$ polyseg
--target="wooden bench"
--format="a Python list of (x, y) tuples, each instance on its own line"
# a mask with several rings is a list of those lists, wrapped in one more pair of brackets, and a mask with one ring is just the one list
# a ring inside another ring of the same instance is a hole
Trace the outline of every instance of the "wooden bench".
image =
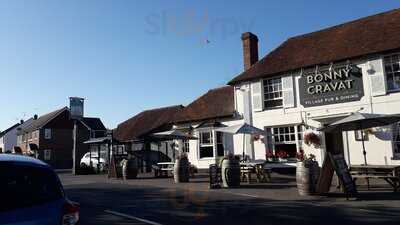
[(247, 181), (250, 185), (251, 181), (251, 179), (252, 173), (256, 173), (255, 167), (245, 166), (241, 166), (241, 171), (240, 169), (241, 175), (241, 181), (244, 182), (247, 180)]
[(152, 169), (154, 170), (154, 175), (156, 178), (161, 177), (168, 177), (168, 174), (173, 172), (173, 168), (162, 168), (156, 165), (152, 165)]
[(364, 167), (360, 166), (355, 166), (357, 167), (351, 167), (350, 169), (350, 173), (355, 183), (358, 178), (365, 179), (366, 179), (368, 184), (368, 189), (369, 187), (369, 179), (382, 179), (386, 181), (387, 183), (391, 185), (395, 192), (399, 191), (400, 189), (400, 180), (399, 171), (398, 167), (382, 166), (368, 166)]

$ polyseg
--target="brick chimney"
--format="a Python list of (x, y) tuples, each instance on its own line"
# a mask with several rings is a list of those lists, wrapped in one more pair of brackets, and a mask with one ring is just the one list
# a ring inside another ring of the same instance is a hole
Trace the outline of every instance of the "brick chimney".
[(258, 37), (254, 34), (250, 32), (245, 32), (244, 34), (243, 32), (241, 39), (242, 39), (243, 47), (244, 67), (245, 71), (247, 70), (255, 63), (259, 60), (258, 55)]

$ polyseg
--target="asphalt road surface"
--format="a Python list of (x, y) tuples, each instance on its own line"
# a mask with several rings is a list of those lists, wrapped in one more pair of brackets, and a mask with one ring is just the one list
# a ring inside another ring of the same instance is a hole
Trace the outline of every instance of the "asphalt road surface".
[(298, 197), (293, 178), (281, 179), (272, 184), (261, 186), (245, 186), (241, 189), (219, 190), (208, 190), (207, 181), (203, 179), (193, 180), (190, 184), (180, 185), (174, 185), (170, 179), (143, 179), (126, 182), (115, 180), (108, 180), (103, 176), (83, 176), (75, 177), (65, 174), (60, 176), (67, 194), (69, 198), (81, 204), (81, 225), (107, 225), (114, 224), (118, 225), (137, 224), (149, 225), (212, 224), (243, 224), (247, 225), (260, 224), (291, 224), (333, 224), (337, 225), (352, 224), (400, 224), (400, 195), (389, 191), (381, 191), (361, 195), (359, 199), (347, 201), (342, 197)]

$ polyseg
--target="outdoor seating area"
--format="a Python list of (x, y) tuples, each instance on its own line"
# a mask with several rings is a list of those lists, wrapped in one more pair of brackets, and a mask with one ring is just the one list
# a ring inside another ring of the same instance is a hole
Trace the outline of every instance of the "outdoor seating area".
[(241, 181), (243, 182), (247, 181), (247, 183), (251, 183), (252, 181), (252, 175), (255, 175), (256, 181), (257, 183), (261, 183), (270, 182), (272, 178), (271, 175), (272, 170), (270, 168), (266, 168), (266, 161), (257, 161), (253, 162), (242, 162), (240, 163), (241, 171)]
[(393, 188), (394, 192), (398, 192), (400, 189), (400, 166), (380, 165), (353, 165), (351, 166), (350, 167), (350, 173), (355, 183), (357, 179), (364, 179), (366, 180), (368, 185), (368, 189), (370, 189), (369, 185), (370, 181), (370, 179), (380, 179), (385, 181)]

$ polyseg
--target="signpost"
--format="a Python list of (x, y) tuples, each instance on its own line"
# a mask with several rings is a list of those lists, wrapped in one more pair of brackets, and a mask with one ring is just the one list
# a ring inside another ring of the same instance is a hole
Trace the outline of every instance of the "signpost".
[(303, 106), (306, 107), (318, 106), (332, 104), (356, 101), (360, 100), (364, 96), (362, 74), (361, 69), (354, 65), (348, 64), (346, 65), (336, 66), (332, 65), (322, 69), (316, 66), (315, 70), (310, 70), (303, 72), (302, 76), (299, 81), (300, 101)]
[(79, 159), (77, 159), (77, 147), (78, 127), (78, 121), (82, 119), (84, 114), (84, 100), (83, 98), (75, 97), (70, 97), (70, 116), (73, 121), (74, 121), (73, 138), (73, 150), (72, 154), (73, 162), (72, 173), (76, 176), (77, 172), (76, 168), (79, 167)]

